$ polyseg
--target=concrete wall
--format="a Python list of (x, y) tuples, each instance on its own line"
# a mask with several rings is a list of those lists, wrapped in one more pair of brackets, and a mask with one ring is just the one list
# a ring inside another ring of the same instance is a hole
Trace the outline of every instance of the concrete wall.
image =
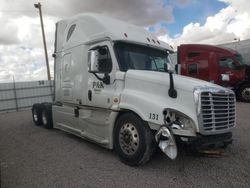
[(16, 111), (27, 108), (31, 108), (31, 106), (35, 103), (48, 102), (52, 102), (52, 95), (54, 90), (53, 85), (53, 81), (34, 81), (30, 82), (26, 82), (0, 83), (0, 112), (12, 111)]

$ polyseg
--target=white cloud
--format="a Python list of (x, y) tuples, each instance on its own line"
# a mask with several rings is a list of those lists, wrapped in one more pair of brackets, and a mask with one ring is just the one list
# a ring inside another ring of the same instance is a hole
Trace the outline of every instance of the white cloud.
[(241, 13), (248, 12), (249, 14), (250, 1), (246, 0), (218, 0), (225, 3), (227, 3), (233, 7), (237, 12)]
[[(41, 30), (40, 21), (38, 17), (34, 17), (22, 16), (15, 18), (9, 19), (6, 23), (6, 17), (2, 16), (0, 18), (0, 24), (2, 20), (3, 29), (0, 30), (2, 32), (0, 36), (0, 82), (11, 82), (14, 75), (16, 81), (25, 81), (47, 79), (47, 74), (46, 70), (44, 53)], [(51, 56), (54, 50), (54, 35), (56, 18), (48, 16), (44, 18), (44, 22), (46, 34), (51, 73), (53, 72), (53, 60)]]
[[(173, 17), (172, 14), (172, 10), (171, 6), (164, 4), (162, 0), (99, 0), (55, 0), (51, 1), (45, 0), (39, 0), (42, 4), (43, 11), (46, 15), (58, 17), (63, 18), (75, 15), (81, 13), (92, 12), (104, 14), (124, 20), (139, 25), (145, 26), (156, 23), (159, 21), (172, 21)], [(0, 1), (0, 7), (11, 7), (11, 10), (23, 10), (31, 11), (35, 11), (33, 4), (38, 2), (35, 0), (29, 1), (25, 0), (20, 0), (16, 1)], [(21, 16), (24, 12), (20, 11)], [(16, 14), (17, 18), (20, 14)]]
[[(250, 38), (250, 1), (246, 0), (219, 0), (229, 4), (227, 8), (223, 9), (215, 15), (207, 18), (206, 22), (203, 26), (199, 23), (190, 23), (184, 27), (182, 33), (178, 34), (172, 38), (167, 33), (167, 29), (161, 26), (159, 22), (173, 22), (174, 18), (172, 14), (173, 6), (185, 7), (190, 1), (188, 0), (170, 0), (166, 1), (160, 0), (94, 0), (52, 0), (54, 1), (41, 0), (44, 18), (45, 29), (50, 62), (51, 72), (53, 71), (53, 59), (51, 56), (54, 50), (54, 36), (55, 22), (60, 19), (84, 12), (95, 12), (111, 16), (132, 23), (145, 27), (155, 25), (155, 33), (163, 40), (174, 46), (184, 43), (204, 43), (215, 44), (232, 41), (235, 38), (245, 39)], [(40, 24), (38, 13), (33, 4), (38, 0), (25, 1), (27, 0), (19, 0), (17, 1), (0, 1), (0, 5), (2, 12), (0, 12), (0, 82), (11, 81), (14, 74), (16, 81), (33, 80), (39, 80), (47, 78)]]
[[(1, 27), (0, 32), (0, 82), (12, 81), (12, 74), (19, 81), (39, 79), (47, 79), (40, 23), (38, 15), (38, 10), (34, 8), (34, 3), (37, 3), (37, 0), (25, 1), (27, 0), (7, 1), (0, 1), (1, 12), (0, 10), (0, 23)], [(168, 5), (163, 5), (163, 0), (118, 0), (66, 0), (56, 0), (50, 1), (44, 0), (40, 0), (42, 6), (45, 29), (51, 72), (53, 71), (53, 59), (51, 56), (54, 50), (54, 42), (55, 22), (60, 19), (84, 12), (95, 12), (111, 16), (132, 23), (146, 27), (146, 26), (157, 23), (161, 21), (169, 22), (173, 21), (172, 11), (172, 7)]]
[[(33, 18), (25, 16), (20, 16), (22, 17), (17, 18), (13, 21), (17, 28), (18, 28), (17, 32), (17, 36), (21, 44), (26, 45), (24, 46), (32, 48), (37, 47), (41, 47), (42, 41), (42, 35), (41, 30), (40, 21), (38, 17)], [(44, 27), (46, 34), (48, 46), (49, 46), (53, 45), (55, 28), (55, 22), (59, 19), (52, 17), (46, 16), (44, 19)]]
[(13, 19), (9, 19), (7, 23), (3, 15), (0, 15), (0, 23), (1, 27), (0, 32), (0, 44), (5, 44), (9, 45), (10, 44), (14, 44), (19, 42), (17, 35), (18, 28), (17, 27), (15, 24)]
[(6, 82), (11, 82), (12, 80), (12, 76), (14, 75), (16, 81), (31, 80), (38, 80), (45, 79), (47, 78), (44, 60), (44, 57), (43, 48), (37, 48), (29, 49), (24, 47), (20, 45), (13, 45), (9, 46), (1, 46), (0, 49), (0, 55), (1, 57), (0, 62), (1, 66), (0, 71), (0, 79)]
[(215, 44), (219, 44), (223, 43), (232, 42), (236, 37), (242, 40), (250, 38), (250, 1), (246, 0), (220, 0), (226, 3), (228, 3), (228, 7), (221, 9), (218, 13), (213, 16), (207, 18), (206, 22), (203, 26), (199, 23), (190, 23), (184, 27), (182, 33), (179, 34), (172, 38), (167, 34), (163, 35), (159, 35), (159, 39), (169, 43), (175, 47), (181, 44), (186, 43), (196, 43)]

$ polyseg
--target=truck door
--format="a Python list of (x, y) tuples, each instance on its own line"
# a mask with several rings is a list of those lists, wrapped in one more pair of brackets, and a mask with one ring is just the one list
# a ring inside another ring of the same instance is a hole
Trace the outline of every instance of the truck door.
[[(115, 87), (114, 78), (115, 74), (113, 70), (115, 64), (113, 63), (114, 55), (111, 46), (112, 45), (108, 42), (102, 42), (104, 43), (99, 43), (97, 48), (95, 49), (95, 46), (89, 49), (94, 49), (97, 51), (99, 59), (97, 61), (99, 62), (98, 67), (99, 65), (98, 72), (93, 73), (89, 72), (88, 73), (88, 90), (87, 105), (90, 106), (97, 108), (102, 108), (107, 109), (111, 108), (113, 96), (114, 95)], [(109, 83), (105, 83), (104, 79), (110, 79)], [(92, 57), (87, 57), (90, 58)]]
[[(237, 67), (237, 65), (235, 61), (232, 57), (226, 57), (221, 56), (218, 60), (219, 73), (218, 78), (218, 84), (226, 87), (230, 87), (235, 85), (238, 82), (242, 80), (242, 70), (238, 70)], [(227, 78), (222, 79), (225, 74)]]
[(85, 93), (87, 96), (86, 108), (79, 111), (80, 123), (84, 130), (84, 136), (88, 137), (95, 140), (100, 143), (106, 143), (108, 139), (109, 133), (109, 118), (112, 112), (111, 108), (113, 101), (113, 97), (115, 93), (115, 72), (117, 63), (116, 62), (114, 53), (112, 49), (111, 43), (107, 41), (107, 42), (98, 43), (97, 45), (90, 46), (88, 53), (88, 64), (90, 65), (91, 58), (96, 58), (97, 65), (93, 68), (97, 71), (90, 72), (89, 70), (87, 73), (87, 87)]

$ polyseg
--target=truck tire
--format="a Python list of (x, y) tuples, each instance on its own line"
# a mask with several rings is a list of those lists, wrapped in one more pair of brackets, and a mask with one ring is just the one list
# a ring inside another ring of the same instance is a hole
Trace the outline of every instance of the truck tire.
[(114, 144), (115, 150), (119, 156), (121, 160), (121, 161), (130, 166), (135, 166), (144, 164), (149, 161), (154, 151), (155, 142), (151, 131), (147, 123), (142, 120), (141, 118), (136, 115), (132, 113), (126, 113), (119, 117), (117, 121), (115, 130), (114, 135)]
[(42, 105), (38, 103), (34, 104), (33, 103), (32, 110), (32, 116), (34, 124), (38, 126), (41, 125), (42, 125)]
[(243, 102), (248, 102), (249, 104), (250, 100), (250, 84), (245, 84), (243, 85), (238, 89), (237, 96), (239, 100)]
[(52, 129), (53, 127), (52, 112), (52, 105), (49, 103), (43, 103), (42, 106), (42, 122), (43, 126), (47, 129)]

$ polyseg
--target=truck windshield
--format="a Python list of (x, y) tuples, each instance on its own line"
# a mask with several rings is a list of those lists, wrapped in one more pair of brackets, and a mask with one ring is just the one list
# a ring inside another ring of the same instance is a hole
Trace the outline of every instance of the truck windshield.
[(241, 64), (239, 65), (244, 65), (245, 63), (243, 59), (242, 55), (241, 55), (237, 53), (236, 55), (235, 53), (235, 55), (236, 60)]
[(121, 71), (127, 71), (128, 69), (145, 70), (149, 70), (162, 72), (166, 72), (167, 70), (167, 63), (171, 63), (170, 62), (167, 51), (157, 49), (140, 45), (127, 43), (120, 42), (116, 42), (114, 46), (115, 51)]

